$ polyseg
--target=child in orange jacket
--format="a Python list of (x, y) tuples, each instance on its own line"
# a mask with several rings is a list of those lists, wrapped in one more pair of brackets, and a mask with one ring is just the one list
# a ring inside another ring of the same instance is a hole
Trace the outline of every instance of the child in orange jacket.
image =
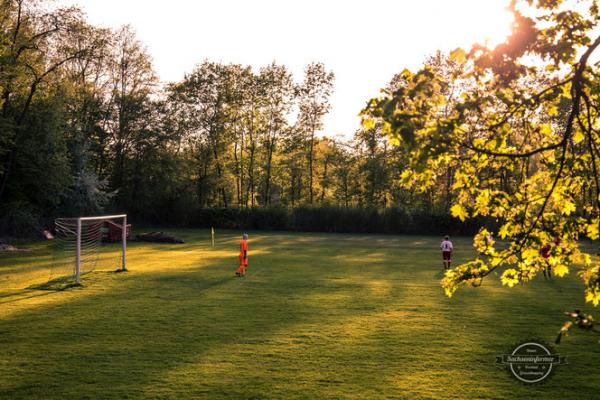
[(248, 236), (245, 232), (240, 243), (239, 263), (239, 267), (236, 272), (236, 276), (245, 276), (248, 265), (248, 246), (247, 239), (248, 241)]

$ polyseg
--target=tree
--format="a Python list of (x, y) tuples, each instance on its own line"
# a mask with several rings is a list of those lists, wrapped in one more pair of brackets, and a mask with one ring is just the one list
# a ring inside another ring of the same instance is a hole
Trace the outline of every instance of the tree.
[(368, 207), (381, 207), (385, 208), (387, 205), (387, 193), (389, 188), (388, 151), (388, 145), (381, 131), (381, 126), (374, 126), (367, 129), (360, 129), (355, 134), (355, 138), (361, 155), (359, 158), (359, 170), (362, 196), (361, 197), (362, 203)]
[(85, 31), (75, 44), (80, 50), (87, 49), (85, 55), (66, 62), (56, 80), (64, 105), (63, 115), (65, 119), (64, 134), (71, 163), (71, 173), (74, 178), (69, 188), (62, 193), (61, 215), (77, 215), (96, 214), (101, 213), (115, 193), (110, 191), (107, 177), (103, 176), (108, 142), (105, 127), (107, 122), (108, 96), (110, 84), (107, 65), (110, 58), (112, 31), (91, 26), (81, 26)]
[(305, 158), (306, 154), (305, 147), (305, 138), (300, 129), (296, 125), (292, 128), (287, 130), (283, 138), (283, 143), (282, 150), (286, 157), (282, 162), (286, 176), (287, 184), (287, 203), (293, 207), (301, 203), (304, 195), (303, 187), (306, 187), (306, 176), (304, 173), (306, 163)]
[(212, 187), (216, 188), (221, 205), (227, 208), (230, 202), (228, 171), (227, 167), (231, 155), (229, 151), (233, 145), (235, 137), (231, 121), (240, 121), (236, 117), (240, 95), (240, 85), (243, 81), (240, 77), (244, 70), (238, 65), (224, 65), (206, 61), (196, 67), (194, 71), (185, 77), (183, 81), (170, 87), (170, 101), (177, 103), (177, 107), (180, 111), (180, 116), (188, 133), (188, 137), (196, 155), (198, 163), (199, 190), (213, 192)]
[(124, 26), (116, 33), (112, 57), (113, 61), (110, 65), (110, 79), (111, 89), (110, 112), (112, 117), (108, 129), (114, 160), (111, 183), (114, 188), (124, 188), (126, 165), (129, 156), (136, 152), (135, 148), (140, 138), (139, 134), (146, 130), (150, 129), (148, 115), (152, 113), (149, 108), (151, 95), (157, 80), (153, 70), (150, 57), (140, 42), (136, 39), (135, 34), (130, 26)]
[(336, 169), (333, 172), (335, 186), (333, 190), (335, 202), (339, 205), (341, 205), (346, 208), (350, 207), (356, 194), (356, 182), (355, 178), (358, 174), (356, 171), (358, 158), (355, 153), (355, 149), (349, 143), (337, 143), (335, 150)]
[(311, 63), (306, 67), (304, 80), (302, 84), (298, 86), (299, 106), (299, 125), (304, 133), (308, 136), (308, 152), (307, 150), (309, 170), (308, 172), (309, 178), (309, 201), (312, 205), (314, 196), (314, 151), (316, 132), (323, 128), (323, 118), (330, 109), (329, 99), (333, 90), (334, 73), (326, 71), (325, 66), (321, 63)]
[(83, 47), (76, 45), (83, 41), (88, 30), (80, 15), (80, 11), (75, 8), (63, 8), (46, 11), (33, 0), (1, 0), (0, 5), (0, 67), (0, 126), (2, 133), (0, 140), (0, 200), (4, 200), (6, 189), (18, 157), (18, 151), (23, 145), (21, 139), (24, 133), (24, 124), (29, 113), (35, 96), (52, 77), (57, 74), (65, 63), (84, 56), (93, 49), (93, 43)]
[(265, 116), (265, 127), (264, 144), (266, 155), (263, 200), (266, 206), (271, 203), (271, 198), (273, 159), (278, 140), (288, 127), (287, 119), (290, 113), (294, 98), (294, 87), (291, 73), (283, 66), (272, 63), (268, 67), (262, 68), (258, 77), (263, 92), (261, 94)]
[[(391, 142), (404, 148), (410, 155), (410, 166), (401, 176), (404, 186), (426, 190), (434, 185), (440, 173), (450, 168), (453, 172), (453, 197), (452, 214), (461, 219), (480, 216), (496, 219), (501, 226), (496, 231), (483, 227), (473, 240), (480, 257), (446, 272), (442, 285), (449, 297), (463, 284), (480, 285), (485, 277), (500, 269), (502, 283), (509, 287), (528, 281), (549, 265), (557, 276), (563, 277), (576, 261), (585, 264), (580, 274), (585, 286), (585, 299), (595, 305), (600, 304), (600, 265), (579, 247), (578, 240), (586, 236), (595, 240), (599, 237), (600, 216), (598, 163), (600, 143), (598, 127), (598, 65), (590, 65), (590, 58), (600, 44), (600, 37), (593, 37), (599, 18), (598, 7), (594, 1), (582, 2), (532, 0), (511, 2), (515, 19), (514, 29), (507, 42), (492, 49), (476, 46), (468, 53), (460, 49), (453, 51), (449, 58), (460, 66), (447, 75), (428, 65), (416, 73), (402, 72), (404, 84), (380, 98), (372, 99), (363, 114), (366, 126), (381, 123)], [(445, 95), (451, 86), (460, 88), (452, 103)], [(550, 244), (552, 248), (546, 258), (541, 249)], [(494, 235), (503, 240), (507, 244), (496, 243)]]

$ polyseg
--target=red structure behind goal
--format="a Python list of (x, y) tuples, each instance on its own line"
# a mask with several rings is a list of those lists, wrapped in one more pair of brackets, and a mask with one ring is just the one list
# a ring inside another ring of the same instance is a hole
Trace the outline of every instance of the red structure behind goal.
[[(103, 235), (102, 239), (105, 241), (113, 242), (117, 241), (122, 240), (122, 232), (123, 226), (122, 224), (118, 224), (107, 219), (104, 223)], [(131, 224), (126, 224), (126, 238), (129, 239), (131, 234)]]

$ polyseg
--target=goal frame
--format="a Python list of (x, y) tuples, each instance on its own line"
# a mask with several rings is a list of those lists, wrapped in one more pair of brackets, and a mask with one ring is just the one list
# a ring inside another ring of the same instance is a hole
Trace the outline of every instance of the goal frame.
[(82, 225), (82, 221), (97, 221), (122, 219), (122, 244), (121, 267), (120, 271), (127, 271), (126, 264), (127, 233), (127, 214), (116, 214), (114, 215), (99, 216), (79, 217), (77, 219), (76, 257), (75, 274), (75, 283), (80, 285), (81, 277), (81, 247)]

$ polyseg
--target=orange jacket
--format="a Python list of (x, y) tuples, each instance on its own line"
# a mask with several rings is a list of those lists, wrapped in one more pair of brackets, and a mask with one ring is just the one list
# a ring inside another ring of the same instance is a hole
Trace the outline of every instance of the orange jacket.
[(240, 259), (242, 259), (247, 260), (248, 256), (247, 254), (248, 252), (248, 245), (247, 240), (242, 240), (240, 243)]

